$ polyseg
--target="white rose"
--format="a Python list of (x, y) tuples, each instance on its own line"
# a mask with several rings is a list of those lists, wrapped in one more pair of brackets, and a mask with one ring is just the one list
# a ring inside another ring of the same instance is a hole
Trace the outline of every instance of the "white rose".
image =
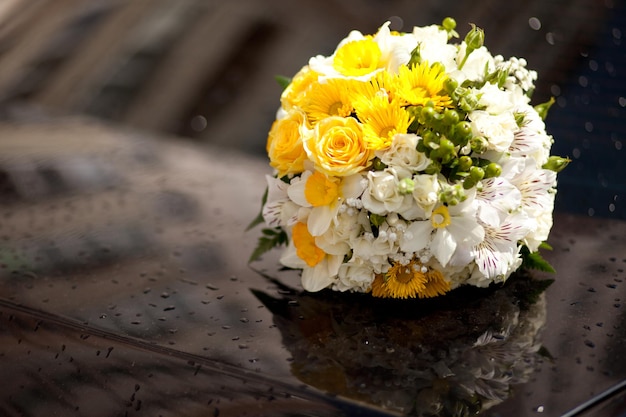
[(475, 95), (480, 97), (478, 104), (486, 107), (485, 111), (491, 114), (497, 114), (507, 112), (511, 112), (513, 108), (513, 96), (510, 92), (499, 89), (497, 85), (488, 83), (478, 90), (474, 90)]
[(368, 262), (358, 258), (357, 258), (345, 263), (343, 263), (339, 269), (337, 280), (333, 286), (333, 290), (344, 291), (350, 290), (351, 291), (366, 292), (370, 288), (375, 276), (372, 267)]
[(414, 172), (423, 170), (427, 168), (431, 161), (427, 158), (425, 154), (417, 151), (416, 148), (419, 138), (416, 134), (395, 134), (390, 148), (383, 151), (378, 151), (377, 155), (383, 163), (394, 168), (399, 178), (403, 178), (410, 177)]
[(398, 179), (393, 169), (388, 168), (382, 171), (369, 171), (367, 177), (368, 181), (368, 185), (361, 198), (364, 208), (373, 213), (380, 215), (385, 215), (390, 212), (399, 212), (406, 208), (411, 204), (409, 195), (400, 194), (398, 183)]
[(434, 207), (438, 201), (439, 183), (436, 175), (421, 174), (413, 176), (414, 186), (412, 196), (420, 212), (418, 217), (425, 219), (430, 217)]
[(487, 139), (487, 149), (499, 152), (503, 152), (508, 150), (514, 138), (514, 133), (518, 128), (514, 117), (511, 112), (506, 112), (501, 114), (493, 115), (481, 110), (470, 112), (469, 116), (471, 123), (473, 134), (477, 136), (481, 136)]

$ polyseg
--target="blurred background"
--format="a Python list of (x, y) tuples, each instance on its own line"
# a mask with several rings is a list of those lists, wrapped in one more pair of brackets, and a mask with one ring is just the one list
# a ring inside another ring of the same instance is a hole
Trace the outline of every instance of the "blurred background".
[(265, 138), (279, 103), (280, 88), (274, 80), (275, 75), (291, 76), (315, 54), (330, 55), (338, 42), (354, 28), (370, 34), (389, 19), (392, 29), (410, 31), (412, 27), (437, 23), (447, 16), (455, 17), (462, 37), (473, 22), (486, 30), (486, 44), (494, 55), (526, 57), (530, 67), (540, 73), (533, 101), (538, 104), (553, 96), (558, 100), (547, 118), (548, 130), (556, 139), (553, 153), (572, 158), (573, 162), (560, 177), (557, 210), (626, 219), (626, 172), (623, 147), (626, 139), (626, 51), (624, 45), (626, 10), (623, 0), (440, 1), (436, 0), (232, 0), (228, 1), (200, 0), (1, 0), (0, 5), (0, 115), (4, 121), (32, 121), (78, 115), (91, 117), (144, 132), (153, 137), (182, 137), (191, 142), (237, 148), (244, 153), (264, 158)]

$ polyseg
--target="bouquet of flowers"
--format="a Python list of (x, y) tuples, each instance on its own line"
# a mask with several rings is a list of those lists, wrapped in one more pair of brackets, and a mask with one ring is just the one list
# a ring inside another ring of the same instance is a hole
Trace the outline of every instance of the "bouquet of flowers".
[(537, 73), (526, 68), (526, 60), (492, 55), (483, 45), (485, 32), (473, 25), (462, 42), (454, 42), (456, 22), (448, 17), (439, 25), (416, 27), (409, 33), (392, 32), (386, 22), (374, 36), (353, 31), (340, 42), (332, 56), (315, 56), (291, 79), (279, 79), (285, 86), (277, 116), (268, 135), (267, 150), (275, 175), (266, 177), (268, 185), (260, 216), (251, 224), (267, 223), (252, 260), (275, 246), (287, 245), (280, 262), (285, 266), (302, 270), (302, 285), (307, 292), (329, 288), (340, 291), (370, 292), (375, 297), (410, 298), (436, 297), (464, 284), (484, 287), (495, 282), (503, 282), (524, 263), (547, 270), (551, 267), (537, 254), (551, 230), (557, 172), (567, 165), (568, 159), (549, 155), (553, 138), (547, 134), (543, 120), (553, 100), (533, 107), (530, 102)]

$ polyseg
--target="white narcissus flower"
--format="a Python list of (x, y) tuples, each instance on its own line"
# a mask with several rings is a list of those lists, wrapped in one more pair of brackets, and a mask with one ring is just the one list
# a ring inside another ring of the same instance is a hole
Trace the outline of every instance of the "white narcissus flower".
[(448, 33), (437, 25), (432, 25), (424, 27), (414, 27), (412, 34), (420, 48), (419, 50), (421, 59), (430, 63), (439, 62), (449, 71), (456, 69), (456, 65), (455, 61), (457, 50), (455, 46), (448, 43)]
[(362, 198), (363, 207), (373, 213), (380, 215), (385, 215), (391, 212), (402, 212), (410, 207), (412, 198), (409, 194), (401, 194), (399, 187), (399, 181), (397, 175), (393, 169), (388, 168), (382, 171), (369, 171), (367, 175), (368, 184), (363, 193)]
[(514, 115), (510, 112), (506, 112), (499, 114), (492, 115), (485, 111), (481, 110), (477, 110), (472, 112), (468, 115), (471, 122), (472, 131), (475, 136), (484, 137), (487, 141), (487, 149), (499, 152), (504, 152), (509, 148), (514, 138), (514, 131), (517, 130), (517, 126)]
[(415, 134), (396, 134), (392, 141), (391, 147), (383, 151), (377, 151), (376, 154), (385, 165), (389, 166), (393, 166), (399, 179), (410, 177), (415, 172), (421, 171), (427, 168), (432, 161), (427, 158), (425, 154), (416, 150), (417, 144), (420, 138)]
[(307, 224), (308, 229), (313, 236), (319, 236), (326, 232), (339, 211), (342, 203), (347, 200), (357, 198), (362, 194), (364, 187), (361, 174), (355, 174), (344, 178), (328, 177), (317, 171), (310, 171), (306, 170), (299, 178), (294, 178), (287, 190), (287, 194), (292, 201), (299, 206), (311, 208), (308, 215)]
[(390, 22), (386, 22), (379, 30), (374, 37), (374, 39), (379, 46), (382, 53), (382, 59), (386, 64), (386, 70), (392, 73), (397, 73), (400, 66), (408, 63), (412, 51), (418, 45), (414, 37), (406, 34), (399, 35), (391, 34), (389, 28)]
[(306, 262), (297, 255), (295, 246), (290, 244), (283, 253), (280, 259), (281, 264), (287, 267), (295, 269), (302, 269), (302, 273), (301, 280), (303, 288), (307, 291), (316, 292), (328, 287), (336, 281), (337, 274), (343, 261), (343, 256), (329, 255), (324, 256), (322, 260), (312, 267), (308, 266)]
[(331, 225), (326, 232), (316, 238), (316, 245), (325, 252), (329, 254), (342, 256), (347, 254), (351, 251), (350, 241), (363, 232), (363, 226), (360, 220), (360, 213), (353, 209), (348, 209), (341, 212), (341, 210), (332, 221)]
[(476, 214), (477, 210), (477, 205), (472, 197), (468, 197), (467, 200), (454, 206), (446, 206), (442, 204), (434, 209), (429, 220), (418, 220), (410, 223), (400, 240), (400, 249), (405, 252), (418, 252), (424, 249), (428, 249), (445, 268), (457, 249), (468, 250), (482, 241), (484, 237), (484, 229), (478, 222)]

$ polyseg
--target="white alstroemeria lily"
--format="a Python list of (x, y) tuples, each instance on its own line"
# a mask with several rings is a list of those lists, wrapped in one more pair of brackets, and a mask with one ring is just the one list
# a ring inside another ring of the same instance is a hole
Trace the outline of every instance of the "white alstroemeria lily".
[(266, 179), (268, 186), (266, 202), (262, 209), (262, 215), (266, 224), (271, 227), (286, 226), (291, 226), (298, 221), (302, 217), (306, 215), (301, 211), (299, 206), (293, 203), (289, 198), (287, 192), (289, 184), (277, 178), (266, 175)]
[(287, 190), (287, 194), (292, 201), (299, 206), (311, 208), (307, 221), (308, 230), (314, 236), (320, 236), (326, 232), (339, 211), (342, 203), (349, 199), (356, 199), (362, 194), (365, 186), (361, 173), (343, 177), (330, 177), (318, 171), (312, 171), (306, 170), (300, 177), (293, 180)]
[[(488, 225), (484, 225), (485, 235), (483, 241), (478, 244), (473, 248), (474, 258), (480, 272), (487, 282), (491, 281), (500, 282), (504, 281), (514, 269), (512, 266), (518, 262), (518, 242), (533, 230), (533, 222), (527, 215), (522, 212), (517, 212), (506, 217), (501, 224), (496, 227), (492, 227)], [(478, 276), (475, 271), (474, 275)]]
[(400, 240), (400, 249), (405, 252), (417, 252), (427, 248), (445, 268), (457, 249), (461, 247), (466, 250), (482, 241), (484, 237), (484, 228), (478, 223), (477, 214), (478, 207), (471, 194), (466, 201), (453, 206), (440, 205), (434, 209), (430, 219), (421, 221), (417, 220), (410, 224)]
[(521, 204), (521, 193), (518, 188), (502, 177), (494, 177), (482, 181), (482, 188), (476, 192), (476, 201), (478, 205), (478, 218), (484, 223), (492, 227), (498, 226), (511, 212), (520, 208)]
[(536, 168), (532, 159), (527, 158), (524, 162), (525, 164), (522, 171), (509, 180), (509, 181), (521, 191), (521, 202), (523, 210), (532, 217), (537, 217), (542, 215), (547, 212), (552, 213), (554, 206), (554, 200), (555, 194), (553, 189), (556, 187), (556, 172), (549, 170)]
[(514, 139), (509, 148), (509, 153), (515, 157), (532, 157), (536, 162), (536, 167), (539, 168), (545, 164), (548, 160), (553, 140), (551, 136), (546, 133), (545, 125), (537, 113), (530, 105), (517, 110), (517, 112), (524, 114), (524, 122), (520, 129), (514, 133)]

